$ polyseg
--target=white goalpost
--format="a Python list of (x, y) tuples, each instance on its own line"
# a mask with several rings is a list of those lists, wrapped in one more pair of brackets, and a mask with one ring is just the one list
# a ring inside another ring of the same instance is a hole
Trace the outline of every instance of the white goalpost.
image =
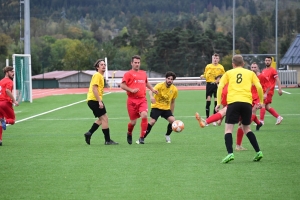
[(14, 84), (14, 89), (13, 93), (16, 100), (20, 103), (25, 101), (30, 102), (32, 102), (32, 89), (31, 68), (31, 55), (29, 54), (13, 54), (12, 56), (13, 62), (13, 66), (15, 71)]

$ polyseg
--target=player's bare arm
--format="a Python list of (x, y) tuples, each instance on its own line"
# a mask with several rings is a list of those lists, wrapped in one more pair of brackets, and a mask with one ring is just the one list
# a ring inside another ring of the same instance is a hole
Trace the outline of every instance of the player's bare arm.
[(170, 109), (171, 111), (174, 116), (175, 103), (175, 99), (173, 99), (171, 100)]
[(95, 97), (99, 103), (99, 108), (103, 108), (103, 104), (101, 98), (100, 100), (100, 96), (98, 90), (98, 85), (93, 85), (93, 93)]
[(280, 97), (283, 93), (282, 92), (282, 90), (281, 83), (279, 77), (276, 77), (276, 82), (278, 86), (278, 93)]
[(6, 89), (6, 94), (11, 98), (14, 105), (16, 106), (20, 105), (19, 104), (15, 99), (13, 95), (9, 89)]
[(146, 86), (147, 88), (155, 94), (158, 94), (158, 91), (154, 89), (153, 89), (152, 85), (148, 82), (147, 81)]
[(139, 90), (138, 88), (130, 88), (124, 83), (126, 82), (122, 82), (120, 85), (121, 89), (122, 89), (129, 92), (133, 93), (137, 93)]
[(149, 94), (152, 105), (153, 104), (157, 103), (156, 102), (155, 98), (153, 97), (153, 93), (150, 89), (149, 91)]

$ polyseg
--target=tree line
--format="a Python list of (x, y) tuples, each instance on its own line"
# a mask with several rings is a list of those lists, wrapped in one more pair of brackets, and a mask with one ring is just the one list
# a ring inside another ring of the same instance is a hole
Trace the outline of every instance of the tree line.
[[(225, 0), (221, 1), (206, 0), (196, 4), (194, 1), (156, 1), (118, 0), (108, 1), (88, 0), (84, 1), (72, 0), (31, 0), (31, 41), (32, 71), (33, 75), (55, 70), (83, 70), (92, 69), (95, 59), (107, 57), (109, 68), (113, 70), (128, 70), (130, 66), (130, 57), (135, 54), (140, 54), (142, 58), (142, 69), (163, 73), (168, 70), (174, 71), (180, 76), (197, 76), (201, 74), (206, 64), (211, 63), (211, 55), (216, 52), (220, 54), (222, 59), (221, 63), (228, 69), (231, 68), (232, 42), (232, 1)], [(236, 10), (235, 39), (237, 53), (250, 54), (275, 54), (275, 21), (274, 2), (270, 0), (262, 1), (247, 0), (247, 1), (237, 0)], [(6, 1), (0, 0), (1, 19), (0, 24), (0, 68), (4, 67), (6, 58), (11, 59), (12, 53), (22, 53), (23, 45), (20, 41), (20, 25), (16, 16), (20, 1), (12, 0)], [(288, 0), (291, 7), (287, 7), (287, 3), (280, 5), (278, 22), (279, 48), (279, 56), (283, 56), (296, 34), (300, 32), (300, 12), (298, 0)]]

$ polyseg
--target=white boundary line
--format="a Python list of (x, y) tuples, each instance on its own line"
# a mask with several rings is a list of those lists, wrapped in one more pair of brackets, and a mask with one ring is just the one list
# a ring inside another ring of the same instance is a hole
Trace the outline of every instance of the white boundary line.
[[(19, 120), (14, 123), (18, 123), (21, 122), (26, 121), (33, 118), (47, 114), (55, 111), (60, 110), (64, 108), (72, 106), (86, 101), (87, 100), (82, 100), (77, 102), (76, 102), (68, 105), (56, 108), (49, 111), (45, 112), (35, 115), (34, 115), (30, 117)], [(107, 93), (103, 94), (104, 95), (110, 94), (112, 92)]]

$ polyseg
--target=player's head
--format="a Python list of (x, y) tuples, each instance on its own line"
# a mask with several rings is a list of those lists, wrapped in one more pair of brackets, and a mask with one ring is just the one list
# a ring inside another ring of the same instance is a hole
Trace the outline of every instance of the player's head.
[(140, 63), (141, 57), (138, 55), (134, 55), (133, 57), (132, 55), (131, 61), (131, 65), (133, 70), (138, 71), (140, 67)]
[(234, 55), (232, 58), (232, 64), (233, 68), (238, 67), (243, 67), (244, 65), (244, 61), (242, 55), (236, 54), (238, 55)]
[(173, 83), (173, 82), (176, 78), (176, 74), (174, 72), (170, 71), (168, 71), (168, 73), (167, 71), (165, 75), (166, 79), (166, 83), (167, 87), (170, 87)]
[(3, 68), (3, 73), (4, 71), (5, 77), (11, 78), (10, 79), (12, 80), (14, 77), (14, 68), (11, 66), (7, 66)]
[(94, 67), (97, 72), (105, 72), (106, 68), (106, 64), (104, 59), (99, 59), (95, 62)]
[(269, 56), (265, 58), (265, 63), (266, 67), (270, 67), (272, 62), (272, 57)]
[(256, 73), (260, 71), (259, 67), (256, 62), (253, 62), (250, 67), (251, 68), (251, 72), (252, 70), (255, 74)]
[(219, 83), (219, 82), (222, 77), (222, 75), (217, 75), (219, 76), (215, 77), (215, 81), (218, 85)]
[(218, 64), (220, 60), (219, 54), (215, 53), (214, 54), (212, 57), (212, 63), (214, 64)]

